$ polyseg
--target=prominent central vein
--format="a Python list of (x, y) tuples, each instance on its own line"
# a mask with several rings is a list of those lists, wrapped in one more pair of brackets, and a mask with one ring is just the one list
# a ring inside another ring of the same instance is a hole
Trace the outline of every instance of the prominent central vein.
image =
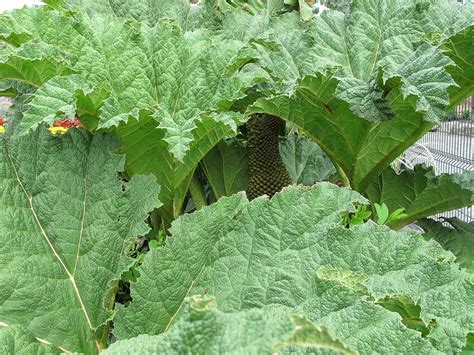
[(74, 276), (76, 271), (79, 259), (80, 251), (84, 230), (84, 224), (86, 212), (87, 189), (87, 179), (88, 178), (84, 177), (84, 185), (83, 204), (81, 222), (79, 235), (79, 239), (77, 245), (76, 257), (75, 259), (74, 268), (72, 274)]
[(165, 330), (162, 332), (166, 332), (167, 331), (182, 308), (187, 298), (195, 283), (202, 273), (206, 267), (208, 265), (204, 264), (197, 275), (192, 281), (180, 305), (176, 311), (170, 319), (166, 326)]
[[(70, 272), (62, 259), (56, 250), (43, 227), (34, 208), (33, 203), (33, 199), (28, 193), (19, 176), (18, 171), (12, 158), (9, 152), (9, 150), (6, 146), (6, 154), (9, 160), (11, 165), (17, 181), (21, 189), (24, 193), (27, 198), (32, 214), (37, 225), (41, 233), (45, 240), (55, 257), (58, 261), (66, 274), (73, 287), (76, 297), (79, 302), (81, 310), (85, 317), (87, 323), (90, 330), (95, 330), (92, 324), (81, 296), (74, 277)], [(98, 346), (97, 340), (96, 345)]]

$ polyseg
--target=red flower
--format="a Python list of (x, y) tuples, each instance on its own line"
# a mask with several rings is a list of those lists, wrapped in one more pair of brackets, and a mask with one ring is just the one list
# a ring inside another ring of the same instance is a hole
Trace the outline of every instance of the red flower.
[(72, 122), (68, 119), (60, 119), (62, 120), (57, 120), (53, 125), (53, 127), (58, 127), (69, 128), (73, 127), (73, 122)]
[(76, 127), (76, 128), (81, 127), (83, 127), (80, 121), (79, 120), (77, 115), (75, 115), (74, 119), (72, 122), (68, 115), (67, 117), (66, 115), (64, 119), (60, 119), (53, 123), (53, 126), (48, 129), (54, 134), (60, 133), (62, 134), (66, 133), (68, 129)]

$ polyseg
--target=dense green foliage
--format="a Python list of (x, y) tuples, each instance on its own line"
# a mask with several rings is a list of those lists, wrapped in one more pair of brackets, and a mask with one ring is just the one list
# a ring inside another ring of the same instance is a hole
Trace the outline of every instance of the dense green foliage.
[[(447, 0), (362, 0), (340, 3), (343, 12), (328, 10), (317, 16), (305, 1), (256, 1), (249, 6), (237, 1), (46, 0), (46, 6), (19, 10), (0, 16), (0, 94), (15, 98), (0, 136), (0, 351), (36, 353), (73, 352), (92, 354), (105, 350), (111, 353), (290, 353), (461, 353), (474, 332), (474, 289), (472, 271), (472, 225), (450, 219), (451, 228), (422, 218), (473, 204), (474, 172), (438, 176), (423, 166), (396, 175), (389, 164), (441, 120), (447, 112), (474, 91), (474, 7)], [(425, 230), (427, 236), (395, 231), (415, 221)], [(50, 126), (77, 116), (79, 123), (54, 130)]]
[[(177, 219), (171, 230), (173, 236), (165, 248), (153, 250), (145, 259), (142, 269), (142, 276), (132, 288), (133, 303), (116, 318), (116, 335), (125, 338), (145, 333), (158, 334), (167, 330), (179, 313), (187, 296), (206, 292), (215, 295), (217, 307), (226, 312), (236, 312), (279, 305), (286, 306), (289, 312), (305, 315), (317, 324), (322, 325), (345, 343), (363, 353), (382, 352), (423, 353), (433, 351), (432, 344), (439, 350), (446, 351), (456, 343), (462, 346), (463, 328), (472, 321), (467, 298), (472, 291), (472, 286), (467, 275), (450, 262), (451, 256), (434, 243), (429, 243), (408, 234), (398, 234), (370, 223), (348, 230), (340, 226), (341, 212), (354, 210), (354, 204), (363, 202), (361, 196), (351, 190), (338, 188), (329, 184), (322, 184), (313, 188), (305, 189), (291, 188), (277, 195), (271, 200), (257, 199), (250, 203), (241, 194), (224, 199), (202, 211)], [(400, 325), (400, 315), (383, 308), (384, 298), (396, 299), (403, 294), (420, 307), (417, 321), (427, 324), (435, 320), (430, 336), (422, 341), (417, 332)], [(386, 339), (382, 342), (369, 342), (372, 337)], [(448, 335), (447, 329), (459, 334), (459, 338)], [(457, 288), (454, 293), (447, 292), (455, 283)]]

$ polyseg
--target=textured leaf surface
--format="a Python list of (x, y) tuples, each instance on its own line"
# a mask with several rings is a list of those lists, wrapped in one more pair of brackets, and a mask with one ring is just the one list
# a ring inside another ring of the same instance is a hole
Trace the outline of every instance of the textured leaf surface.
[(130, 266), (131, 261), (125, 254), (126, 247), (133, 238), (147, 233), (148, 227), (144, 222), (148, 211), (159, 206), (158, 199), (159, 190), (154, 177), (138, 176), (125, 186), (117, 180), (117, 172), (123, 169), (123, 157), (115, 154), (118, 144), (117, 140), (105, 135), (90, 136), (82, 130), (73, 130), (64, 136), (53, 136), (43, 127), (36, 132), (20, 138), (7, 133), (0, 141), (0, 195), (2, 207), (0, 211), (0, 303), (0, 321), (8, 325), (21, 325), (34, 336), (45, 340), (68, 351), (94, 353), (103, 346), (102, 332), (107, 330), (100, 329), (112, 315), (111, 307), (114, 299), (113, 289), (122, 272)]
[[(132, 120), (128, 122), (126, 130), (119, 129), (118, 135), (124, 145), (124, 152), (127, 153), (126, 170), (130, 175), (154, 173), (160, 183), (161, 188), (160, 199), (164, 206), (164, 214), (170, 221), (181, 214), (182, 204), (189, 185), (189, 180), (200, 160), (224, 137), (233, 135), (233, 128), (208, 116), (202, 118), (193, 132), (193, 139), (190, 150), (181, 162), (177, 161), (169, 151), (168, 146), (164, 139), (165, 133), (162, 129), (156, 129), (156, 120), (150, 116), (142, 115), (138, 121)], [(235, 120), (243, 119), (242, 115), (234, 114)]]
[(105, 353), (120, 354), (173, 354), (177, 353), (224, 354), (270, 354), (290, 346), (304, 348), (329, 350), (342, 354), (352, 354), (356, 353), (340, 341), (331, 336), (325, 328), (315, 325), (303, 317), (291, 313), (291, 309), (283, 306), (272, 306), (261, 309), (252, 309), (229, 313), (224, 313), (218, 310), (211, 302), (213, 298), (194, 296), (191, 300), (187, 301), (183, 307), (183, 314), (179, 321), (166, 334), (158, 336), (143, 335), (132, 339), (119, 341), (111, 346)]
[[(412, 234), (400, 234), (370, 223), (348, 230), (341, 226), (341, 213), (355, 210), (354, 204), (364, 202), (361, 196), (350, 190), (338, 188), (332, 184), (322, 183), (313, 188), (289, 188), (270, 200), (260, 198), (249, 202), (241, 195), (221, 199), (215, 204), (196, 213), (179, 218), (171, 228), (172, 235), (164, 248), (152, 250), (145, 258), (138, 281), (132, 285), (133, 302), (118, 314), (115, 332), (119, 338), (172, 331), (174, 323), (178, 324), (186, 297), (206, 293), (216, 295), (217, 308), (227, 313), (279, 305), (286, 306), (317, 324), (326, 327), (331, 334), (361, 353), (377, 352), (382, 353), (430, 353), (436, 350), (450, 352), (464, 347), (466, 335), (473, 326), (472, 297), (474, 290), (468, 275), (452, 263), (453, 257), (436, 243), (423, 241)], [(373, 301), (404, 294), (421, 306), (420, 320), (428, 325), (434, 319), (429, 336), (421, 338), (419, 333), (404, 326), (400, 315), (381, 306)]]
[[(127, 122), (129, 116), (139, 118), (139, 110), (147, 110), (154, 114), (160, 126), (166, 130), (165, 140), (169, 143), (169, 149), (178, 160), (182, 160), (193, 137), (191, 132), (196, 127), (195, 120), (206, 111), (219, 108), (227, 109), (232, 101), (243, 96), (242, 89), (246, 86), (245, 82), (236, 77), (226, 77), (226, 67), (240, 48), (240, 43), (229, 41), (216, 45), (201, 31), (185, 34), (172, 23), (160, 22), (153, 27), (141, 26), (139, 33), (119, 19), (112, 19), (106, 16), (90, 18), (84, 16), (80, 21), (65, 15), (61, 16), (54, 11), (43, 13), (46, 18), (61, 18), (60, 24), (68, 29), (64, 35), (60, 26), (52, 24), (47, 36), (39, 32), (36, 39), (45, 45), (67, 53), (67, 58), (75, 59), (63, 64), (71, 70), (82, 72), (81, 79), (92, 86), (99, 84), (107, 86), (110, 95), (98, 104), (101, 109), (99, 120), (99, 128), (106, 128), (116, 126), (122, 121)], [(47, 94), (41, 93), (37, 98), (37, 107), (43, 106), (44, 116), (48, 117), (51, 112), (61, 111), (63, 102), (59, 103), (53, 98), (60, 98), (70, 105), (77, 99), (74, 94), (78, 88), (64, 80), (55, 79), (46, 86)], [(29, 25), (31, 20), (26, 13), (14, 18), (18, 26)], [(39, 124), (41, 120), (40, 116), (31, 117), (32, 113), (28, 111), (25, 119)], [(215, 120), (222, 120), (235, 128), (235, 122), (223, 116), (215, 115)], [(70, 29), (75, 26), (82, 26), (81, 31)], [(8, 56), (13, 59), (19, 57), (13, 53)], [(51, 38), (51, 33), (56, 33), (58, 38)], [(28, 126), (23, 128), (24, 132), (31, 128)], [(46, 52), (43, 57), (49, 58)], [(32, 17), (38, 15), (33, 12)]]
[(474, 222), (468, 223), (455, 218), (451, 219), (446, 219), (445, 222), (449, 223), (452, 227), (447, 227), (440, 222), (429, 219), (424, 219), (416, 223), (425, 230), (424, 239), (434, 239), (439, 243), (447, 250), (451, 251), (457, 258), (458, 263), (463, 267), (467, 268), (471, 273), (474, 272)]
[[(253, 16), (240, 12), (235, 11), (227, 14), (223, 21), (222, 30), (222, 36), (227, 39), (239, 40), (249, 44), (242, 51), (240, 59), (244, 62), (256, 62), (266, 70), (274, 80), (273, 85), (280, 90), (291, 89), (297, 79), (315, 71), (317, 59), (312, 50), (315, 44), (313, 38), (306, 33), (307, 28), (300, 20), (296, 12), (286, 14), (276, 17), (268, 16), (268, 14), (261, 14)], [(257, 71), (256, 76), (263, 74)]]
[[(126, 168), (129, 175), (154, 173), (162, 187), (161, 195), (166, 219), (171, 219), (180, 214), (190, 177), (200, 160), (223, 138), (234, 134), (237, 126), (245, 121), (245, 116), (227, 111), (234, 101), (243, 97), (245, 88), (254, 80), (249, 76), (230, 75), (226, 68), (239, 54), (242, 43), (235, 40), (222, 41), (207, 29), (192, 31), (184, 25), (196, 12), (216, 16), (207, 6), (191, 6), (186, 1), (162, 4), (126, 2), (72, 2), (78, 12), (73, 16), (65, 10), (56, 11), (41, 9), (17, 12), (0, 18), (0, 28), (6, 33), (16, 33), (22, 41), (21, 47), (38, 42), (55, 54), (60, 52), (62, 76), (42, 76), (34, 85), (39, 86), (21, 124), (22, 133), (35, 129), (42, 121), (50, 125), (59, 116), (70, 115), (77, 111), (86, 128), (111, 130), (122, 140), (127, 161)], [(55, 58), (43, 51), (38, 51), (38, 60), (50, 61)], [(176, 8), (182, 8), (173, 17), (176, 21), (168, 19), (159, 22), (160, 17), (167, 18)], [(8, 60), (18, 58), (17, 49), (7, 55)], [(36, 26), (47, 26), (49, 31), (35, 31)], [(125, 22), (124, 15), (134, 18), (139, 22)], [(26, 67), (20, 74), (27, 77), (31, 73)], [(158, 13), (152, 10), (164, 9), (169, 5), (170, 9)], [(209, 23), (196, 21), (202, 25)]]
[(192, 3), (186, 0), (168, 0), (152, 1), (130, 0), (66, 0), (65, 2), (86, 11), (92, 16), (99, 14), (109, 13), (114, 16), (135, 20), (140, 23), (146, 23), (152, 26), (164, 18), (169, 18), (177, 20), (181, 28), (186, 31), (191, 31), (197, 28), (206, 27), (210, 29), (218, 26), (218, 13), (215, 9), (212, 1), (208, 2), (204, 2)]
[(19, 326), (12, 326), (2, 327), (0, 324), (0, 352), (3, 354), (58, 354), (62, 352), (53, 346), (40, 341), (34, 337), (23, 328)]
[(366, 190), (366, 195), (372, 203), (384, 203), (388, 206), (390, 213), (400, 208), (404, 208), (407, 217), (392, 223), (390, 226), (397, 229), (423, 218), (447, 211), (473, 205), (474, 203), (474, 171), (468, 171), (456, 174), (442, 174), (437, 177), (432, 167), (427, 169), (418, 164), (413, 171), (409, 170), (403, 172), (398, 176), (393, 169), (388, 168), (377, 178), (372, 183)]
[(280, 151), (283, 162), (291, 178), (293, 183), (309, 186), (328, 179), (332, 175), (337, 173), (332, 163), (319, 146), (309, 139), (299, 134), (291, 134), (280, 143)]
[(472, 49), (474, 45), (474, 3), (468, 2), (463, 6), (459, 3), (447, 1), (440, 1), (434, 6), (430, 7), (424, 25), (425, 31), (431, 34), (431, 42), (438, 44), (445, 54), (453, 60), (456, 65), (449, 68), (449, 72), (459, 86), (450, 88), (450, 107), (453, 107), (461, 102), (464, 98), (473, 93), (474, 89), (474, 53)]
[(6, 80), (4, 81), (0, 81), (0, 95), (6, 97), (14, 97), (18, 95), (29, 93), (31, 93), (35, 91), (34, 87), (28, 84), (23, 83), (16, 81), (10, 80)]
[[(27, 113), (21, 121), (20, 126), (22, 130), (27, 131), (36, 129), (42, 122), (47, 123), (50, 127), (57, 119), (59, 113), (69, 117), (74, 117), (77, 110), (75, 103), (75, 91), (90, 92), (88, 86), (82, 82), (82, 78), (77, 75), (70, 75), (72, 76), (55, 77), (48, 81), (47, 84), (38, 89), (35, 93), (32, 100), (29, 105)], [(49, 107), (44, 104), (49, 102)]]

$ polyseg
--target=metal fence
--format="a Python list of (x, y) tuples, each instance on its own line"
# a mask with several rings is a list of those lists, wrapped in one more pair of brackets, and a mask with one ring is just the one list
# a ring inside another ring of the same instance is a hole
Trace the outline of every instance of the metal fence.
[[(421, 163), (433, 166), (437, 174), (448, 173), (458, 173), (474, 170), (474, 95), (458, 106), (453, 112), (446, 116), (444, 121), (437, 127), (428, 133), (415, 145), (408, 150), (406, 154), (408, 159), (412, 164)], [(464, 221), (469, 222), (474, 221), (474, 209), (473, 206), (445, 213), (435, 217), (456, 217)]]

